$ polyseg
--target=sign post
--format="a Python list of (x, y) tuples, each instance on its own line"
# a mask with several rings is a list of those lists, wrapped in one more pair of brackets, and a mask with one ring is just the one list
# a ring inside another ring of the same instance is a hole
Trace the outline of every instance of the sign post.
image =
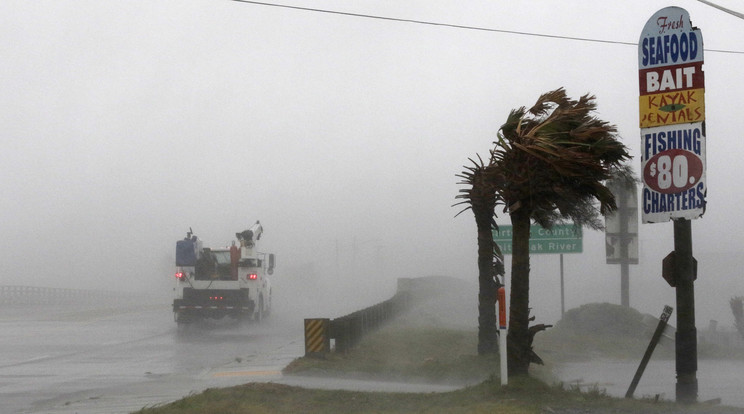
[(616, 198), (618, 209), (612, 214), (605, 216), (606, 264), (620, 264), (621, 276), (620, 290), (621, 294), (621, 306), (630, 307), (630, 295), (629, 264), (639, 264), (638, 243), (638, 224), (637, 191), (635, 182), (626, 183), (619, 180), (610, 180), (608, 186)]
[(675, 343), (677, 380), (676, 387), (677, 402), (692, 403), (697, 402), (698, 386), (696, 375), (697, 367), (697, 339), (694, 308), (694, 261), (692, 254), (691, 220), (701, 217), (705, 210), (707, 193), (705, 159), (705, 115), (703, 57), (703, 39), (701, 31), (692, 25), (687, 10), (677, 7), (668, 7), (658, 11), (646, 22), (639, 40), (639, 110), (641, 134), (642, 206), (643, 223), (674, 222), (674, 270), (672, 278), (676, 289), (677, 311), (677, 330)]
[(503, 286), (498, 289), (498, 301), (499, 323), (499, 339), (500, 361), (500, 369), (501, 385), (508, 385), (508, 375), (507, 352), (507, 320), (506, 294), (505, 287)]

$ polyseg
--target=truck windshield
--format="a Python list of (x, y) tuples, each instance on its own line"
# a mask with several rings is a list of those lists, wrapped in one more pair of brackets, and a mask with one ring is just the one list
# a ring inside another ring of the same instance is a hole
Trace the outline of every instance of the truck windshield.
[(230, 255), (230, 251), (215, 251), (205, 249), (205, 251), (197, 261), (195, 268), (195, 280), (236, 280), (237, 276), (232, 273), (231, 268), (232, 270)]
[(216, 260), (218, 265), (229, 265), (231, 262), (230, 256), (230, 252), (228, 251), (212, 251), (213, 255), (214, 256)]

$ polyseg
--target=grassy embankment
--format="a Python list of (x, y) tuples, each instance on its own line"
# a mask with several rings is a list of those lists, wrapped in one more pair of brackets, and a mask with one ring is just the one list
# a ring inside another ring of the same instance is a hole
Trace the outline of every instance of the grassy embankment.
[[(572, 385), (552, 382), (547, 368), (534, 368), (532, 378), (513, 379), (507, 387), (502, 387), (498, 378), (498, 358), (476, 356), (476, 330), (412, 323), (410, 317), (403, 317), (366, 337), (357, 348), (345, 355), (330, 354), (325, 360), (300, 358), (285, 369), (285, 376), (293, 374), (382, 379), (401, 381), (472, 384), (454, 392), (418, 394), (314, 390), (277, 384), (254, 383), (222, 389), (214, 389), (159, 407), (143, 409), (140, 413), (159, 414), (186, 413), (395, 413), (585, 413), (729, 413), (742, 411), (728, 408), (702, 405), (684, 406), (649, 399), (629, 400), (609, 397), (596, 386), (583, 391)], [(599, 305), (567, 313), (563, 321), (536, 341), (536, 348), (546, 361), (581, 358), (587, 355), (614, 358), (630, 357), (636, 360), (647, 344), (637, 334), (639, 314), (610, 305)], [(661, 345), (659, 352), (668, 354), (670, 346)]]

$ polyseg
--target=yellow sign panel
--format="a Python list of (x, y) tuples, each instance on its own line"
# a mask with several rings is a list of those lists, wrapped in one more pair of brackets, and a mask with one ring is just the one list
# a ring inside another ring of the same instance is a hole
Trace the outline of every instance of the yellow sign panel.
[(640, 127), (645, 128), (686, 123), (701, 122), (705, 120), (704, 88), (698, 89), (691, 89), (644, 95), (639, 96), (640, 120)]
[(309, 355), (321, 353), (328, 353), (330, 350), (330, 338), (329, 334), (330, 326), (330, 320), (326, 318), (320, 319), (304, 319), (305, 331), (305, 348), (306, 356)]

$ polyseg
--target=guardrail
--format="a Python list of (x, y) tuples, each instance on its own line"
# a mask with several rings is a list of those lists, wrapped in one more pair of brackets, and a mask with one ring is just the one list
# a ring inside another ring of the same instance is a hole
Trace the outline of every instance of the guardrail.
[(114, 301), (123, 298), (125, 294), (116, 292), (73, 289), (26, 286), (0, 286), (0, 305), (32, 305), (65, 304), (82, 303), (89, 304)]
[(387, 300), (344, 316), (334, 319), (330, 321), (330, 338), (335, 340), (335, 352), (346, 352), (358, 344), (362, 337), (368, 333), (378, 328), (385, 322), (393, 318), (406, 309), (409, 303), (409, 296), (408, 292), (399, 292), (394, 296)]
[[(334, 319), (321, 318), (313, 319), (305, 319), (305, 346), (306, 356), (316, 356), (321, 357), (332, 351), (344, 353), (356, 346), (363, 336), (379, 327), (385, 322), (397, 316), (410, 306), (411, 294), (407, 289), (408, 284), (402, 283), (400, 279), (398, 285), (398, 291), (392, 298), (368, 307)], [(330, 346), (331, 339), (334, 339), (334, 348)]]

